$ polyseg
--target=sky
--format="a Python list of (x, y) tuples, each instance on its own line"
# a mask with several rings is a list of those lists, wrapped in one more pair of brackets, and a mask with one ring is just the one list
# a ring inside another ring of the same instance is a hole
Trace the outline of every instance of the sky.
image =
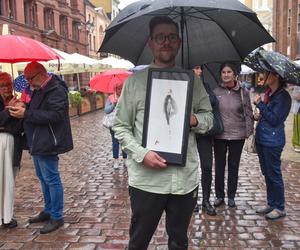
[(122, 9), (133, 2), (136, 2), (138, 0), (120, 0), (119, 9)]

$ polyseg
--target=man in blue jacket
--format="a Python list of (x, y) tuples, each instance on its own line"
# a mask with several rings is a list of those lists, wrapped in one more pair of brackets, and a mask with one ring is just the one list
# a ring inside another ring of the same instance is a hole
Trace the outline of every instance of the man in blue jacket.
[(45, 68), (40, 63), (32, 62), (25, 67), (24, 75), (30, 85), (34, 90), (30, 102), (26, 108), (21, 107), (11, 108), (10, 112), (11, 116), (18, 118), (24, 118), (24, 129), (30, 154), (32, 155), (35, 167), (36, 173), (41, 183), (44, 200), (44, 210), (34, 217), (29, 219), (29, 223), (34, 223), (46, 221), (48, 223), (39, 231), (42, 235), (56, 230), (64, 224), (63, 213), (63, 189), (58, 168), (58, 154), (64, 153), (72, 150), (73, 144), (69, 117), (68, 112), (69, 102), (68, 104), (67, 86), (61, 79), (54, 75), (49, 76)]

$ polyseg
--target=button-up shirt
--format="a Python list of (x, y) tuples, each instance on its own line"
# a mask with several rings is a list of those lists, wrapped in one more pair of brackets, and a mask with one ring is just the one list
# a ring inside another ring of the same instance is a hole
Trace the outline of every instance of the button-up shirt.
[[(116, 115), (113, 128), (115, 132), (115, 136), (119, 141), (123, 149), (128, 155), (127, 163), (128, 169), (128, 180), (130, 186), (149, 192), (161, 194), (176, 194), (181, 195), (189, 193), (197, 187), (199, 183), (199, 161), (195, 137), (195, 133), (205, 133), (212, 127), (213, 119), (212, 110), (208, 95), (201, 80), (195, 76), (194, 81), (192, 107), (192, 112), (196, 117), (198, 121), (197, 126), (190, 129), (188, 143), (186, 165), (183, 167), (179, 166), (169, 165), (165, 168), (158, 169), (148, 167), (143, 164), (143, 160), (149, 149), (142, 147), (142, 140), (144, 115), (146, 92), (147, 86), (148, 68), (135, 73), (129, 77), (125, 83), (117, 106)], [(150, 67), (157, 67), (154, 64)]]

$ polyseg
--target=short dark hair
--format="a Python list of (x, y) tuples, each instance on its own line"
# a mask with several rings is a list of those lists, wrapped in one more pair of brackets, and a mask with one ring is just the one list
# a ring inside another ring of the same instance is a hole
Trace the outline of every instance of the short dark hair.
[(179, 28), (177, 23), (173, 21), (170, 17), (166, 16), (154, 16), (150, 21), (149, 26), (150, 36), (152, 36), (154, 28), (158, 25), (161, 24), (171, 24), (175, 26), (178, 34), (179, 32)]
[(237, 76), (239, 73), (239, 68), (235, 63), (229, 62), (225, 62), (220, 65), (219, 73), (221, 76), (221, 73), (223, 69), (223, 68), (228, 67), (233, 71), (235, 76)]

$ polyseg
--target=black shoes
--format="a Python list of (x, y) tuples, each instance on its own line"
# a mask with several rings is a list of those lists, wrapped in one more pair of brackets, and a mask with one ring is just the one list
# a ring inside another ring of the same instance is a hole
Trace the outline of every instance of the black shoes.
[(224, 202), (224, 198), (216, 198), (214, 202), (214, 206), (217, 207), (222, 206), (220, 205), (226, 204)]
[(17, 220), (13, 219), (10, 219), (12, 220), (8, 223), (4, 223), (2, 219), (2, 227), (4, 228), (8, 228), (9, 229), (17, 227), (18, 223), (17, 224)]
[(232, 208), (236, 207), (235, 200), (232, 198), (228, 198), (228, 206)]
[(50, 219), (46, 225), (40, 230), (40, 234), (46, 234), (54, 231), (58, 229), (59, 228), (64, 225), (64, 219), (54, 220), (55, 219)]
[(211, 216), (215, 216), (216, 214), (215, 208), (211, 205), (209, 201), (203, 201), (202, 204), (202, 210), (207, 213), (207, 214)]
[(42, 222), (50, 220), (50, 216), (51, 218), (50, 214), (46, 213), (43, 211), (41, 212), (36, 216), (29, 219), (28, 222), (31, 223), (29, 224)]
[(194, 210), (192, 210), (196, 213), (198, 213), (200, 209), (199, 205), (197, 204), (196, 203)]

